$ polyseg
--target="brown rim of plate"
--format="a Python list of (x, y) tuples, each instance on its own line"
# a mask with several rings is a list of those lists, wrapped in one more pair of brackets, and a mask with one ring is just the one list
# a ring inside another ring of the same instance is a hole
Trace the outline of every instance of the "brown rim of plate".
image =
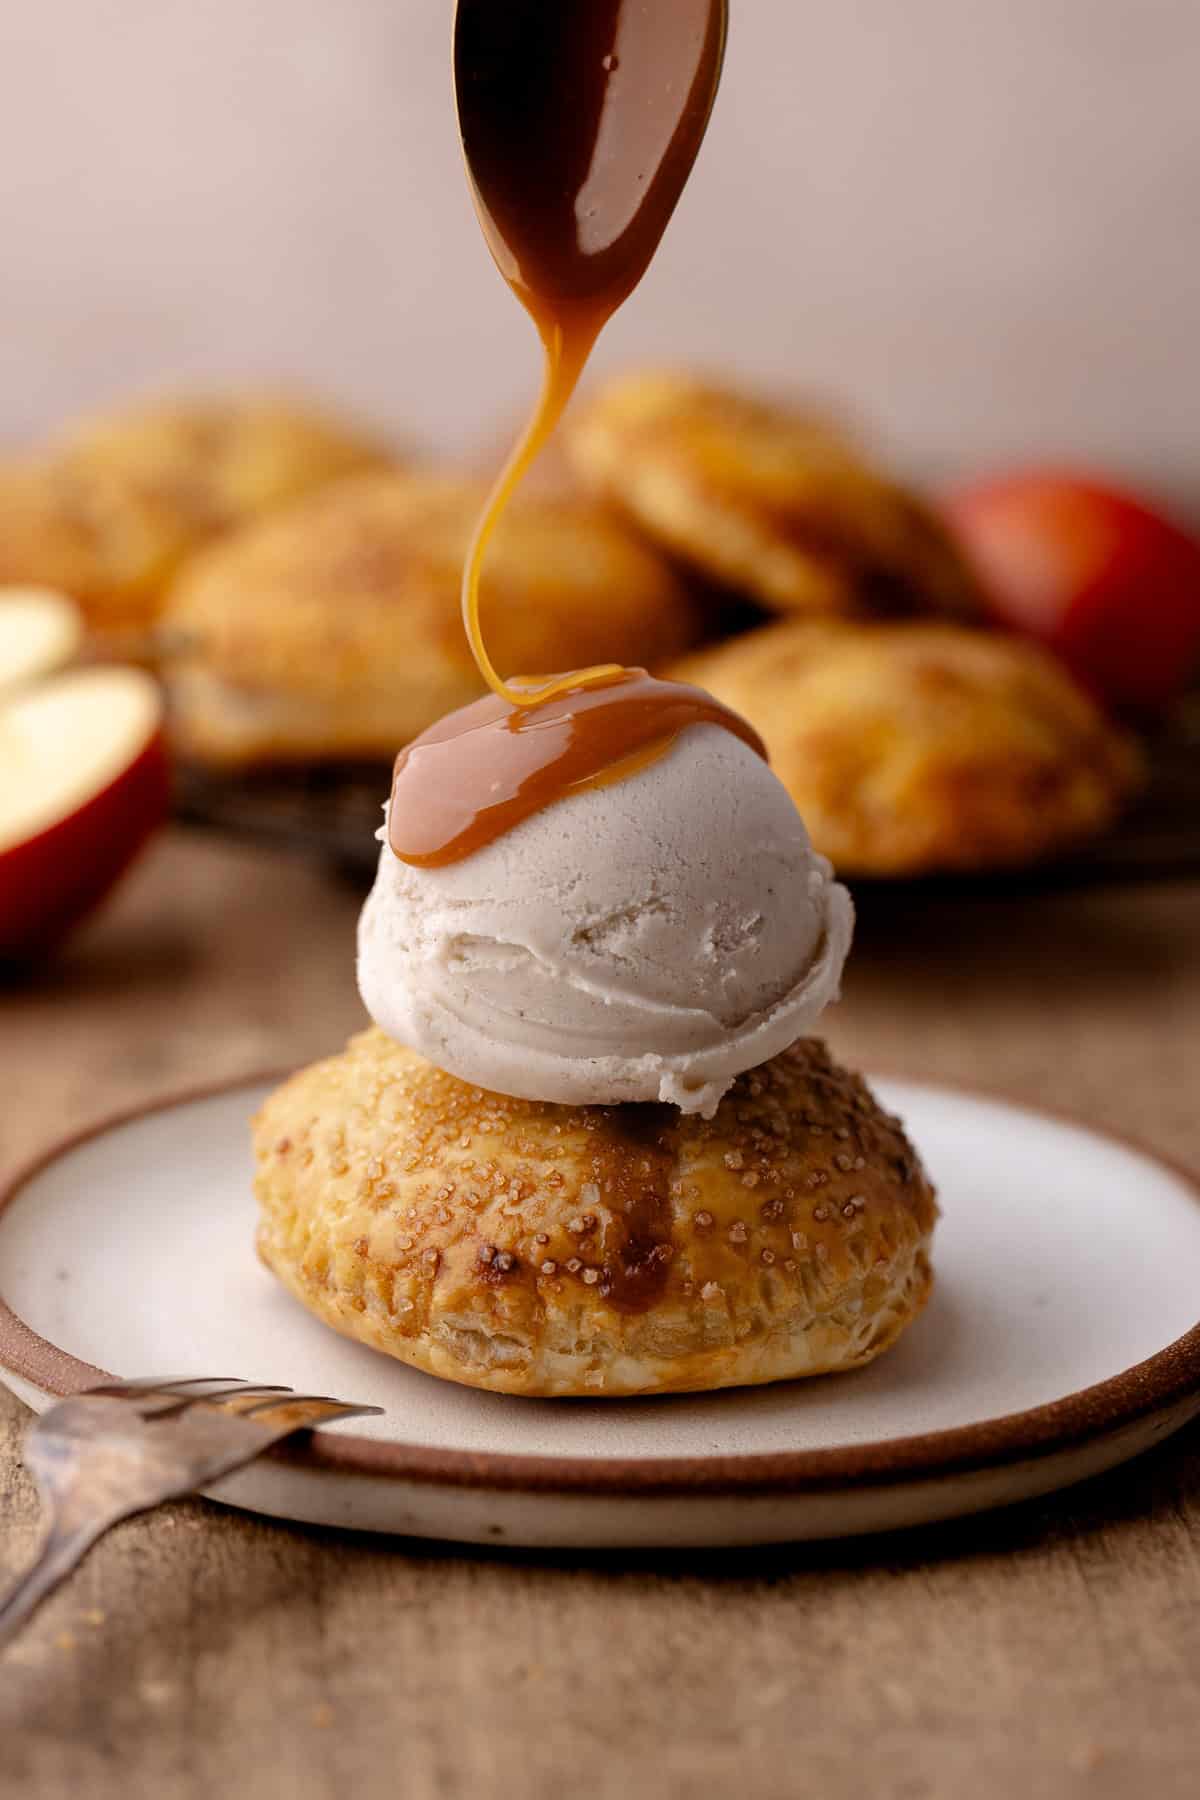
[[(400, 1442), (318, 1433), (267, 1453), (274, 1460), (318, 1475), (367, 1477), (499, 1492), (553, 1493), (590, 1497), (674, 1498), (732, 1496), (757, 1497), (918, 1483), (1000, 1468), (1086, 1447), (1195, 1400), (1200, 1411), (1200, 1321), (1182, 1337), (1115, 1377), (1040, 1406), (975, 1424), (865, 1445), (741, 1456), (646, 1458), (553, 1457), (434, 1449)], [(0, 1296), (0, 1370), (14, 1374), (54, 1397), (64, 1397), (119, 1377), (77, 1359), (37, 1334)], [(0, 1188), (0, 1216), (43, 1169), (87, 1142), (150, 1115), (283, 1079), (292, 1071), (275, 1071), (182, 1090), (108, 1115), (59, 1139), (27, 1161)], [(1127, 1134), (1098, 1129), (1066, 1111), (1027, 1103), (969, 1085), (877, 1071), (870, 1078), (890, 1079), (1014, 1108), (1082, 1131), (1137, 1154), (1182, 1182), (1200, 1203), (1200, 1176)]]

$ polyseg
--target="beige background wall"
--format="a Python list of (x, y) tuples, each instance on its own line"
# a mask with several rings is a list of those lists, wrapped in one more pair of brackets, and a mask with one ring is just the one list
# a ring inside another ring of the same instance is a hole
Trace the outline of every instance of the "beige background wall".
[[(685, 354), (845, 395), (919, 466), (933, 471), (1018, 451), (1082, 451), (1200, 493), (1200, 0), (736, 0), (727, 84), (699, 172), (648, 285), (613, 332), (605, 356)], [(77, 406), (162, 380), (271, 374), (303, 377), (397, 428), (452, 446), (491, 436), (528, 393), (535, 364), (528, 329), (494, 274), (477, 235), (458, 166), (448, 80), (449, 0), (0, 0), (0, 247), (0, 437), (15, 439)]]

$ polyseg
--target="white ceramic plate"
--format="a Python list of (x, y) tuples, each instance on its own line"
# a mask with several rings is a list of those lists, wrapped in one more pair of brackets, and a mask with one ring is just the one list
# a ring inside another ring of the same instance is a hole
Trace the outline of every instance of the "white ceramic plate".
[(143, 1111), (58, 1147), (0, 1198), (0, 1360), (15, 1391), (37, 1408), (108, 1373), (239, 1376), (381, 1405), (384, 1416), (304, 1440), (223, 1484), (216, 1497), (279, 1517), (437, 1538), (544, 1546), (722, 1545), (840, 1536), (918, 1524), (1044, 1493), (1125, 1461), (1200, 1413), (1200, 1185), (1152, 1156), (1076, 1125), (971, 1094), (896, 1081), (877, 1082), (883, 1104), (901, 1113), (938, 1186), (945, 1214), (936, 1241), (937, 1288), (926, 1313), (883, 1360), (858, 1373), (767, 1388), (626, 1402), (538, 1402), (494, 1396), (442, 1383), (332, 1334), (280, 1289), (254, 1258), (248, 1121), (268, 1084), (239, 1087)]

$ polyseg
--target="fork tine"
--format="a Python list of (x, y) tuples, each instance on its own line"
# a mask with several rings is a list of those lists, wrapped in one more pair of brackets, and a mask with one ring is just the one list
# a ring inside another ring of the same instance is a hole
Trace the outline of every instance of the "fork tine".
[(289, 1395), (294, 1391), (284, 1384), (251, 1383), (240, 1382), (219, 1388), (193, 1397), (199, 1402), (206, 1403), (253, 1395)]
[(347, 1403), (326, 1410), (316, 1417), (306, 1429), (316, 1430), (321, 1427), (353, 1418), (361, 1418), (371, 1416), (382, 1416), (383, 1409), (377, 1406), (353, 1405)]
[(140, 1417), (146, 1421), (155, 1421), (180, 1415), (195, 1406), (201, 1397), (197, 1395), (162, 1393), (152, 1392), (141, 1397), (141, 1403), (136, 1409)]
[(288, 1392), (286, 1398), (272, 1398), (263, 1400), (239, 1411), (239, 1417), (251, 1418), (263, 1412), (301, 1405), (320, 1405), (336, 1409), (340, 1416), (356, 1416), (379, 1415), (384, 1410), (378, 1406), (356, 1405), (343, 1402), (331, 1396), (293, 1394)]
[(87, 1390), (88, 1393), (116, 1397), (145, 1393), (168, 1392), (183, 1388), (235, 1383), (243, 1385), (242, 1378), (228, 1377), (149, 1377), (126, 1381), (117, 1381), (100, 1384)]
[(213, 1404), (220, 1407), (227, 1401), (233, 1401), (243, 1396), (265, 1395), (270, 1397), (266, 1404), (283, 1404), (292, 1391), (288, 1387), (269, 1384), (238, 1383), (234, 1386), (218, 1387), (212, 1390), (195, 1388), (188, 1391), (174, 1393), (170, 1390), (153, 1390), (142, 1396), (142, 1403), (138, 1409), (143, 1418), (157, 1420), (177, 1416), (198, 1406)]
[(240, 1416), (251, 1417), (260, 1411), (299, 1404), (321, 1404), (338, 1405), (343, 1404), (333, 1397), (313, 1394), (295, 1394), (289, 1392), (286, 1398), (267, 1398), (244, 1409)]
[[(298, 1395), (286, 1384), (250, 1383), (239, 1378), (193, 1377), (150, 1377), (98, 1385), (86, 1391), (98, 1396), (138, 1398), (150, 1403), (139, 1408), (142, 1417), (149, 1419), (170, 1418), (199, 1403), (220, 1403), (259, 1396), (252, 1405), (237, 1408), (238, 1417), (250, 1417), (267, 1410), (293, 1404), (320, 1405), (341, 1409), (347, 1405), (332, 1396)], [(382, 1409), (355, 1407), (354, 1413), (377, 1412)]]

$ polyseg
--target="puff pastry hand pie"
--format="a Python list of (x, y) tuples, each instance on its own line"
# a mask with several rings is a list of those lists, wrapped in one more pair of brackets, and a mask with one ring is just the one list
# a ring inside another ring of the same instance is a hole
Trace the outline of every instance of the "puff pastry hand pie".
[(566, 444), (581, 478), (630, 515), (647, 534), (712, 579), (783, 613), (835, 615), (859, 612), (933, 612), (970, 616), (978, 610), (974, 581), (945, 528), (922, 500), (877, 471), (848, 436), (828, 419), (678, 373), (651, 370), (623, 375), (607, 385), (570, 425)]
[(269, 1099), (255, 1123), (260, 1256), (305, 1305), (332, 1327), (422, 1370), (469, 1385), (519, 1395), (616, 1396), (752, 1384), (855, 1367), (877, 1356), (921, 1310), (930, 1289), (929, 1245), (937, 1214), (932, 1188), (899, 1123), (881, 1110), (863, 1081), (835, 1065), (820, 1041), (806, 1040), (736, 1082), (710, 1123), (660, 1104), (575, 1107), (515, 1100), (467, 1086), (371, 1028), (339, 1055), (298, 1073)]
[(937, 622), (790, 621), (773, 625), (689, 658), (674, 670), (746, 716), (764, 737), (774, 768), (805, 820), (815, 846), (844, 874), (903, 876), (1024, 864), (1107, 829), (1137, 781), (1141, 763), (1133, 739), (1109, 722), (1058, 661), (1032, 643), (1007, 635)]
[[(436, 473), (379, 473), (343, 483), (218, 546), (188, 570), (171, 597), (165, 621), (182, 648), (169, 673), (178, 742), (196, 760), (231, 767), (303, 761), (387, 758), (439, 717), (475, 699), (483, 688), (459, 619), (462, 565), (486, 489), (482, 483)], [(698, 641), (698, 609), (663, 560), (588, 499), (549, 498), (518, 501), (498, 532), (488, 557), (485, 604), (492, 655), (508, 674), (538, 674), (608, 660), (663, 661)]]
[(144, 627), (155, 618), (168, 582), (187, 556), (212, 539), (349, 472), (388, 460), (381, 448), (363, 434), (316, 409), (278, 396), (249, 394), (186, 401), (145, 403), (78, 423), (38, 454), (0, 467), (0, 583), (40, 583), (70, 592), (100, 634)]

